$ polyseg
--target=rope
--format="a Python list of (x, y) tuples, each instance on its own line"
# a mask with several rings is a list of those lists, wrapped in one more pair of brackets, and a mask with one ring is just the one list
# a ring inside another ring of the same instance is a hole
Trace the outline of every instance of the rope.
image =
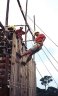
[[(55, 44), (54, 45), (58, 47), (58, 45), (46, 34), (36, 23), (35, 25), (47, 36), (50, 41), (53, 41), (51, 42)], [(33, 23), (33, 20), (28, 16), (28, 17)]]
[(42, 49), (48, 59), (53, 66), (58, 73), (58, 70), (53, 64), (49, 57), (47, 56), (46, 52)]
[(47, 47), (44, 46), (49, 53), (53, 58), (56, 62), (58, 65), (58, 62), (49, 51), (47, 48)]
[[(46, 66), (38, 53), (37, 53), (39, 56), (42, 62), (49, 73), (52, 77), (54, 81), (58, 88), (58, 84), (57, 83), (50, 72)], [(40, 76), (42, 77), (42, 76), (37, 67), (36, 66), (38, 73), (39, 71)], [(57, 71), (58, 73), (58, 71), (54, 65), (53, 66)], [(53, 64), (50, 59), (48, 60)], [(45, 52), (43, 49), (42, 50)], [(45, 54), (47, 57), (46, 53)]]
[(21, 12), (25, 21), (30, 32), (33, 37), (33, 33), (31, 32), (29, 24), (28, 24), (23, 11), (22, 7), (19, 0), (17, 0), (17, 2), (19, 6)]
[(54, 81), (58, 88), (58, 84), (57, 83), (50, 72), (47, 67), (44, 63), (42, 59), (39, 54), (38, 54), (40, 58), (40, 59), (44, 65), (47, 70), (52, 77)]
[(9, 4), (10, 0), (7, 0), (7, 4), (6, 15), (5, 25), (8, 25), (8, 21), (9, 9)]
[(36, 68), (41, 77), (43, 77), (37, 67)]

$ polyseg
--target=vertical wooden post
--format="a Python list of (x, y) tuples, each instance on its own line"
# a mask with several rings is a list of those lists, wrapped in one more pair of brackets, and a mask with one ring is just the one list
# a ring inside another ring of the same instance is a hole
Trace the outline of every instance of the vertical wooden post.
[[(27, 25), (25, 21), (25, 45), (27, 46), (27, 41), (26, 43), (27, 39), (27, 33), (26, 35), (27, 30), (27, 26), (26, 25)], [(27, 22), (27, 10), (28, 0), (26, 0), (26, 11), (25, 16)]]
[[(34, 16), (34, 33), (36, 29), (35, 26), (35, 14)], [(33, 60), (35, 61), (35, 53), (33, 56)], [(34, 39), (34, 38), (33, 37), (33, 39)]]
[(9, 11), (9, 4), (10, 0), (7, 0), (7, 4), (6, 15), (5, 25), (8, 25), (8, 17), (9, 13), (8, 15)]
[(17, 34), (13, 33), (13, 37), (12, 46), (12, 50), (11, 63), (11, 73), (10, 86), (11, 90), (10, 88), (10, 96), (17, 96), (15, 95), (16, 93), (16, 84), (14, 83), (17, 83), (17, 69), (16, 58), (17, 46), (17, 42), (16, 35)]
[[(35, 96), (36, 90), (35, 92), (36, 86), (36, 79), (35, 75), (36, 77), (35, 72), (36, 74), (35, 66), (34, 62), (32, 60), (27, 64), (25, 66), (21, 64), (21, 62), (26, 60), (28, 58), (26, 57), (23, 58), (19, 59), (21, 58), (16, 58), (16, 52), (20, 50), (20, 54), (21, 53), (25, 51), (25, 47), (26, 46), (22, 46), (21, 39), (19, 38), (18, 42), (15, 35), (15, 33), (13, 33), (13, 43), (12, 54), (12, 58), (11, 63), (12, 61), (11, 68), (11, 73), (10, 88), (10, 96)], [(23, 47), (23, 51), (22, 52), (22, 47)]]

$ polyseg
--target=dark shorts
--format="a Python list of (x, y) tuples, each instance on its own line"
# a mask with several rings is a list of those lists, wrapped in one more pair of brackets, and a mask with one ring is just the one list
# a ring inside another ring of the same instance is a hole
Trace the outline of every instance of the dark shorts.
[(42, 46), (38, 46), (31, 49), (31, 55), (35, 54), (37, 52), (42, 49)]

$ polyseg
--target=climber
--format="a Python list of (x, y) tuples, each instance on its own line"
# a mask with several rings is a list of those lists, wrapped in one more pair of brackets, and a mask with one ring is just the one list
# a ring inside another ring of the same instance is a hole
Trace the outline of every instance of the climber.
[(22, 35), (26, 34), (25, 33), (22, 29), (24, 28), (22, 27), (19, 28), (21, 29), (18, 29), (15, 31), (17, 39), (21, 38), (22, 40)]
[(20, 58), (29, 54), (29, 58), (28, 56), (26, 63), (27, 62), (31, 59), (31, 56), (37, 52), (42, 49), (43, 43), (44, 42), (46, 38), (44, 34), (40, 34), (39, 32), (35, 32), (34, 36), (35, 46), (34, 44), (33, 48), (31, 48), (23, 53), (21, 56), (20, 53), (17, 52), (16, 55), (20, 57)]

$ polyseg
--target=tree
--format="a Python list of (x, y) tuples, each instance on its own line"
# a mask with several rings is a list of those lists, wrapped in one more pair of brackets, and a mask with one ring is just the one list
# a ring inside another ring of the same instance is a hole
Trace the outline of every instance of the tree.
[(45, 86), (45, 91), (47, 86), (51, 81), (53, 81), (52, 77), (50, 76), (45, 76), (39, 80), (41, 81), (41, 84)]

